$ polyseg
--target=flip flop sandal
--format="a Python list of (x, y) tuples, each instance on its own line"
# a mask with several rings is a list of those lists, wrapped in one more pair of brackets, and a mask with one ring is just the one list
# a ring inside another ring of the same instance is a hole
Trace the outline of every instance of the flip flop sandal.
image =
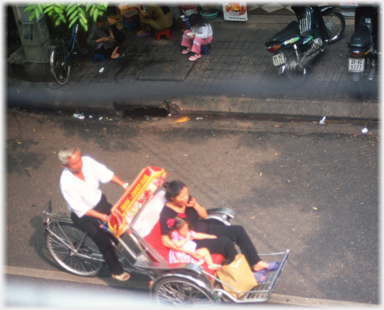
[(184, 55), (185, 55), (191, 52), (190, 48), (189, 50), (185, 49), (187, 50), (183, 50), (182, 53)]
[(191, 56), (189, 59), (189, 61), (195, 61), (201, 58), (201, 54), (200, 56), (194, 55), (195, 56)]
[(264, 270), (269, 271), (274, 271), (278, 269), (280, 265), (280, 263), (278, 262), (269, 262), (268, 265), (268, 267)]
[(136, 36), (140, 37), (146, 37), (151, 35), (151, 33), (147, 33), (138, 35)]
[(116, 60), (117, 60), (121, 59), (125, 57), (125, 55), (121, 54), (119, 54), (119, 57), (115, 58), (110, 58), (115, 61)]
[(126, 272), (124, 272), (120, 275), (113, 275), (111, 276), (119, 281), (125, 281), (129, 280), (130, 276), (131, 275)]
[[(268, 276), (262, 271), (257, 271), (259, 272), (254, 272), (254, 274), (253, 275), (258, 284), (266, 282), (268, 280)], [(264, 279), (263, 277), (264, 275)]]

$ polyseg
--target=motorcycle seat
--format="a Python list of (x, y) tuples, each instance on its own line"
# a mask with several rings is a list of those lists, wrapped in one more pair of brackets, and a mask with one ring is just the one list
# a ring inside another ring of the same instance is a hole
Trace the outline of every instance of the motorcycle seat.
[(293, 36), (300, 35), (300, 30), (299, 23), (296, 21), (292, 21), (291, 23), (287, 25), (284, 29), (275, 34), (272, 38), (265, 42), (265, 46), (270, 46), (279, 44), (288, 39), (292, 38)]
[(366, 48), (370, 46), (373, 42), (373, 39), (370, 31), (368, 27), (367, 26), (363, 26), (358, 28), (356, 32), (352, 35), (351, 40), (348, 45), (350, 46), (348, 47), (362, 48)]

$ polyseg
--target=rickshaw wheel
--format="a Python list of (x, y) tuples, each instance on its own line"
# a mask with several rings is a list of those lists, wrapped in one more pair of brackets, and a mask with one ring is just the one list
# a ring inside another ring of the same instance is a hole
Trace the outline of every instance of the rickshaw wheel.
[(97, 275), (101, 269), (103, 264), (101, 255), (96, 245), (90, 237), (86, 237), (84, 241), (84, 232), (77, 228), (74, 224), (61, 223), (52, 225), (51, 228), (52, 233), (46, 232), (46, 245), (50, 254), (59, 265), (67, 271), (78, 276), (91, 277)]
[(152, 293), (158, 303), (163, 304), (181, 305), (184, 304), (211, 304), (215, 303), (215, 300), (211, 293), (190, 280), (174, 277), (161, 280), (156, 284), (152, 291)]

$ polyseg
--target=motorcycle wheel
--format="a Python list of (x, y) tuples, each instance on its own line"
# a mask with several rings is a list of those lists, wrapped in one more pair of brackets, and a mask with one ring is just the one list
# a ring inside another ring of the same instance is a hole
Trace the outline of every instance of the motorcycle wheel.
[(288, 49), (284, 51), (284, 55), (286, 62), (286, 74), (290, 81), (299, 86), (300, 85), (304, 84), (306, 82), (307, 74), (307, 69), (305, 68), (301, 71), (297, 70), (297, 66), (298, 62), (302, 57), (302, 53), (298, 50), (297, 51), (299, 55), (299, 57), (297, 57), (296, 52), (292, 49)]
[(332, 10), (327, 14), (323, 16), (323, 20), (325, 25), (328, 37), (328, 44), (331, 44), (336, 42), (340, 39), (344, 32), (345, 28), (345, 20), (343, 15), (339, 12), (335, 10)]

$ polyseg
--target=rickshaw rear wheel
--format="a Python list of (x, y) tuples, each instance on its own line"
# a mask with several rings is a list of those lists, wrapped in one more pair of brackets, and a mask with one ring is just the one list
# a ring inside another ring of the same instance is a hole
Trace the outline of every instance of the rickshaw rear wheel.
[(214, 297), (209, 291), (190, 280), (174, 277), (170, 278), (167, 278), (159, 281), (152, 290), (152, 294), (157, 302), (161, 304), (181, 305), (184, 304), (211, 304), (215, 303)]

